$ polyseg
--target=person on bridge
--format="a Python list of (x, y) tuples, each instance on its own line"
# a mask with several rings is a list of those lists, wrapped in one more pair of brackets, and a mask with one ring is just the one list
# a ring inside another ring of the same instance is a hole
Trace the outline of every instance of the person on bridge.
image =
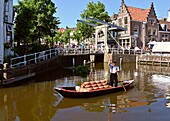
[(115, 87), (117, 87), (118, 83), (118, 78), (119, 66), (116, 65), (116, 61), (112, 61), (110, 58), (108, 64), (110, 68), (110, 84), (112, 87), (114, 82), (115, 83)]

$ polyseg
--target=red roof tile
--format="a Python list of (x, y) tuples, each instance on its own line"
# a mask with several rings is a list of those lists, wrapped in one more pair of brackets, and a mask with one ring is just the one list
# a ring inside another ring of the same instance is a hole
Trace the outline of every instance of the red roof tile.
[(65, 29), (63, 28), (59, 28), (59, 30), (58, 31), (62, 33), (64, 33)]
[(150, 9), (145, 9), (137, 8), (129, 6), (127, 6), (127, 9), (132, 19), (133, 20), (142, 21), (144, 21), (142, 22), (147, 21), (147, 18), (150, 11)]

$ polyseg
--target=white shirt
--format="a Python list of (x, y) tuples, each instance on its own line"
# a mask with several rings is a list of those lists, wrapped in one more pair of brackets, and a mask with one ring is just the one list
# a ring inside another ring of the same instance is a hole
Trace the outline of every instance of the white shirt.
[(110, 66), (110, 73), (111, 73), (115, 74), (118, 70), (119, 72), (119, 66), (113, 66), (112, 64), (108, 65)]

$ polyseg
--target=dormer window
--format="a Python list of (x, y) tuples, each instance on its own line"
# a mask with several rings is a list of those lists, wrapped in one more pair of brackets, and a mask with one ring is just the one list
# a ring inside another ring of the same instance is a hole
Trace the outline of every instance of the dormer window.
[(166, 30), (167, 32), (167, 29), (168, 27), (165, 23), (163, 28), (165, 32)]

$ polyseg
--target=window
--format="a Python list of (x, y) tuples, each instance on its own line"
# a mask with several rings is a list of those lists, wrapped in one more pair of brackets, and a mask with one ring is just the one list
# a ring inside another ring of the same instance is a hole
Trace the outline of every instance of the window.
[(128, 20), (126, 16), (124, 19), (124, 24), (127, 24), (128, 22)]
[(8, 22), (8, 16), (6, 14), (4, 17), (4, 22)]
[(117, 21), (119, 22), (119, 26), (122, 26), (122, 19), (121, 18)]
[(6, 13), (7, 12), (9, 11), (9, 4), (8, 0), (6, 0), (5, 3), (5, 9), (4, 7)]
[(166, 34), (162, 34), (162, 40), (164, 41), (168, 41), (168, 37), (170, 37)]
[(152, 26), (155, 22), (155, 19), (151, 18), (149, 18), (149, 22)]
[(124, 13), (124, 10), (122, 8), (122, 13)]
[(156, 35), (156, 29), (153, 29), (153, 35)]
[(123, 27), (126, 28), (125, 32), (126, 34), (128, 30), (128, 26), (126, 25)]
[(152, 9), (151, 14), (152, 15), (154, 15), (154, 11)]
[(136, 26), (134, 28), (134, 36), (138, 37), (138, 28), (140, 27)]
[(148, 28), (148, 35), (151, 35), (151, 28)]
[(163, 30), (164, 28), (164, 31), (167, 31), (167, 25), (165, 23)]

